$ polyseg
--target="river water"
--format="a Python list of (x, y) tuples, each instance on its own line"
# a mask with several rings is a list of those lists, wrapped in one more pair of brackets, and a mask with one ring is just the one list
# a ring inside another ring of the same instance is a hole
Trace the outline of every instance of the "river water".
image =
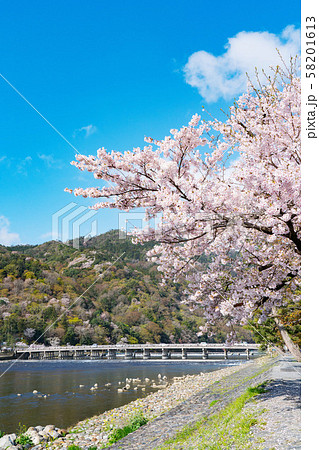
[[(126, 378), (138, 378), (142, 380), (146, 377), (158, 381), (158, 374), (165, 375), (169, 381), (175, 376), (179, 376), (216, 370), (234, 364), (245, 363), (245, 360), (213, 361), (184, 361), (172, 360), (168, 361), (154, 360), (141, 361), (107, 360), (86, 360), (78, 361), (72, 360), (48, 361), (18, 361), (5, 373), (6, 369), (11, 365), (13, 361), (0, 363), (0, 430), (8, 433), (16, 431), (19, 424), (30, 426), (53, 424), (59, 427), (65, 428), (76, 423), (81, 420), (128, 403), (156, 390), (150, 387), (144, 392), (140, 389), (136, 391), (132, 389), (118, 394), (119, 382), (125, 382)], [(89, 390), (96, 382), (99, 386), (95, 391)], [(111, 382), (111, 386), (104, 385)], [(32, 393), (35, 389), (39, 393)]]

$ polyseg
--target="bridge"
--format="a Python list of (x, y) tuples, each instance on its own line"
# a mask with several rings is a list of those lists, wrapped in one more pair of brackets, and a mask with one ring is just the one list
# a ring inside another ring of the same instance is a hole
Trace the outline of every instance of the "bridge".
[(104, 359), (113, 360), (119, 358), (127, 360), (137, 359), (136, 360), (160, 359), (164, 360), (175, 359), (204, 359), (202, 360), (215, 359), (244, 358), (248, 359), (259, 351), (259, 345), (255, 344), (236, 344), (232, 345), (220, 344), (196, 343), (198, 344), (127, 344), (105, 345), (79, 346), (63, 346), (55, 347), (33, 346), (25, 348), (17, 348), (15, 351), (17, 358), (22, 359)]

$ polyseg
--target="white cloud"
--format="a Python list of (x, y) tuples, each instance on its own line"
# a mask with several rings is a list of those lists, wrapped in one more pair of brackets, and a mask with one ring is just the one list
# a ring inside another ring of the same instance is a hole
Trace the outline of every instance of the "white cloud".
[(52, 154), (38, 154), (38, 157), (43, 161), (44, 161), (49, 168), (54, 167), (59, 169), (63, 167), (63, 162), (60, 160), (54, 158)]
[(268, 32), (249, 32), (243, 31), (228, 40), (225, 53), (219, 56), (214, 55), (205, 51), (199, 51), (192, 54), (184, 68), (186, 82), (192, 86), (197, 88), (201, 96), (208, 102), (213, 102), (221, 98), (228, 100), (246, 90), (247, 82), (246, 71), (253, 80), (256, 66), (260, 74), (262, 68), (267, 72), (270, 66), (280, 65), (281, 61), (277, 51), (277, 48), (285, 62), (289, 64), (290, 56), (294, 57), (300, 53), (300, 30), (289, 24), (278, 36)]
[(10, 157), (3, 155), (5, 156), (0, 156), (0, 163), (1, 163), (8, 168), (14, 172), (27, 176), (30, 168), (32, 164), (32, 158), (31, 156), (27, 156), (23, 158), (17, 157)]
[(6, 246), (20, 243), (20, 237), (18, 233), (13, 233), (9, 231), (10, 226), (10, 222), (9, 221), (5, 216), (0, 216), (0, 244), (1, 244)]
[(58, 234), (53, 232), (54, 231), (49, 231), (49, 232), (42, 234), (40, 237), (43, 239), (57, 240), (59, 238)]
[(32, 161), (32, 157), (30, 156), (28, 156), (23, 159), (18, 160), (17, 167), (16, 165), (17, 171), (17, 172), (21, 174), (26, 175), (28, 174), (28, 170), (30, 165)]
[(76, 130), (75, 129), (74, 136), (75, 136), (78, 134), (83, 134), (84, 132), (84, 136), (87, 137), (93, 134), (97, 131), (97, 127), (91, 124), (87, 126), (84, 126)]

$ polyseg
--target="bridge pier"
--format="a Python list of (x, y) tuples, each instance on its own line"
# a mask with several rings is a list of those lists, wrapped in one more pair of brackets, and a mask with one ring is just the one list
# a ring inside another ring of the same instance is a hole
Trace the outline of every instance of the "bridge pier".
[(111, 358), (111, 360), (116, 359), (116, 350), (114, 349), (109, 349), (108, 353), (108, 357), (106, 357), (110, 360)]
[(85, 352), (84, 350), (80, 350), (76, 349), (74, 352), (74, 359), (80, 359), (84, 357), (85, 357)]
[(228, 350), (226, 349), (224, 349), (224, 358), (225, 360), (228, 359)]
[(126, 347), (125, 352), (124, 359), (128, 359), (126, 360), (132, 359), (134, 358), (133, 353), (134, 352), (130, 349), (127, 349)]
[(169, 350), (166, 348), (162, 348), (162, 359), (165, 360), (170, 359), (171, 355)]
[(65, 351), (61, 352), (62, 354), (62, 359), (68, 359), (69, 355), (69, 351)]
[(185, 360), (187, 359), (187, 349), (186, 348), (182, 348), (182, 359)]
[(150, 354), (150, 349), (144, 348), (143, 349), (143, 358), (144, 360), (149, 359), (150, 359), (151, 355)]
[(246, 359), (249, 360), (250, 360), (250, 357), (249, 350), (247, 347), (246, 352)]
[(202, 359), (206, 360), (207, 358), (208, 360), (208, 352), (206, 348), (203, 348), (202, 351)]

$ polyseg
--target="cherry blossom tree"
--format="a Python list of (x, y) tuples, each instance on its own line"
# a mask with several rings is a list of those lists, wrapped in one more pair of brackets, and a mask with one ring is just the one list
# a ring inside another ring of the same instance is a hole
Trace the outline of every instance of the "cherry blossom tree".
[(49, 338), (48, 341), (50, 345), (50, 346), (54, 347), (58, 347), (60, 344), (60, 338), (56, 336), (53, 336)]
[(187, 301), (192, 308), (203, 307), (207, 321), (206, 331), (220, 317), (227, 317), (229, 325), (236, 323), (246, 324), (258, 310), (261, 322), (270, 315), (274, 316), (290, 351), (299, 359), (300, 351), (293, 343), (276, 316), (277, 308), (289, 301), (297, 299), (300, 285), (301, 224), (300, 218), (300, 83), (293, 62), (290, 71), (277, 68), (267, 82), (256, 87), (249, 83), (248, 91), (231, 106), (226, 121), (204, 120), (196, 113), (187, 126), (173, 130), (163, 140), (145, 139), (147, 145), (124, 153), (99, 149), (96, 156), (77, 155), (73, 164), (81, 170), (92, 172), (95, 178), (107, 182), (101, 187), (74, 189), (74, 195), (101, 199), (93, 208), (117, 208), (127, 211), (140, 207), (145, 209), (146, 221), (161, 215), (161, 224), (156, 228), (147, 227), (134, 231), (134, 241), (141, 242), (156, 240), (158, 244), (149, 252), (149, 257), (157, 262), (164, 277), (176, 280), (182, 277), (188, 280)]
[(32, 328), (26, 328), (23, 333), (29, 343), (31, 341), (35, 334), (36, 330)]

